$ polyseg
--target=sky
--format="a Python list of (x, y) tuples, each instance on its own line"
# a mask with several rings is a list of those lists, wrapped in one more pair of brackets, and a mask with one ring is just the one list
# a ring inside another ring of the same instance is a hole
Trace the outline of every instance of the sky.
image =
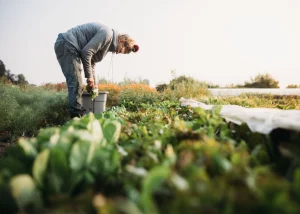
[(127, 55), (113, 55), (109, 52), (102, 61), (96, 64), (96, 76), (117, 82), (121, 81), (125, 78), (136, 79), (148, 79), (151, 86), (169, 82), (173, 77), (183, 75), (222, 86), (233, 84), (242, 84), (259, 74), (268, 73), (279, 82), (282, 88), (289, 84), (300, 84), (300, 0), (153, 0), (149, 1), (141, 0), (17, 0), (0, 0), (0, 59), (13, 74), (24, 74), (29, 83), (36, 84), (65, 82), (65, 78), (57, 61), (54, 50), (54, 44), (58, 34), (78, 25), (90, 22), (100, 22), (122, 33), (126, 33), (133, 37), (140, 48), (139, 52)]

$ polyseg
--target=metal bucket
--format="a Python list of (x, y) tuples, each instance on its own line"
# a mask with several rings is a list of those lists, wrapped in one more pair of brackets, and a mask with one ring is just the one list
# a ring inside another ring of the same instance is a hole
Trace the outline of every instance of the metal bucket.
[(83, 104), (83, 108), (86, 109), (86, 113), (87, 113), (91, 112), (95, 114), (104, 112), (106, 109), (106, 103), (108, 92), (106, 91), (99, 91), (99, 93), (97, 97), (92, 101), (91, 95), (87, 92), (83, 92), (82, 97)]

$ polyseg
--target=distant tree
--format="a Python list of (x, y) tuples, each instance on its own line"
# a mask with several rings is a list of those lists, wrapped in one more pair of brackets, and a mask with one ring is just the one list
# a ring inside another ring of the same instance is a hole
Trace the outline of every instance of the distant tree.
[(243, 88), (244, 86), (245, 85), (235, 84), (227, 84), (227, 86), (226, 84), (224, 88)]
[(268, 74), (259, 74), (255, 77), (250, 79), (252, 80), (249, 82), (246, 81), (243, 87), (246, 88), (279, 88), (279, 81), (277, 81), (267, 73)]
[(1, 77), (5, 76), (6, 70), (5, 66), (3, 62), (3, 61), (0, 60), (0, 77)]
[(28, 84), (28, 82), (26, 80), (24, 75), (23, 74), (19, 74), (18, 76), (17, 74), (17, 84), (21, 85)]
[(98, 77), (98, 82), (96, 83), (101, 84), (106, 84), (111, 83), (106, 79), (104, 78), (106, 77)]
[(286, 88), (300, 88), (300, 85), (293, 84), (289, 84)]
[(217, 84), (207, 83), (207, 87), (210, 88), (219, 88), (221, 87)]
[(174, 90), (176, 86), (177, 85), (182, 83), (187, 84), (194, 85), (198, 85), (198, 87), (207, 87), (207, 84), (203, 82), (201, 82), (191, 77), (187, 77), (183, 75), (181, 76), (180, 76), (171, 80), (169, 84), (169, 88), (172, 90)]
[[(1, 82), (6, 83), (6, 82), (10, 82), (14, 84), (28, 84), (28, 82), (26, 80), (24, 75), (22, 74), (16, 75), (12, 73), (11, 72), (10, 70), (6, 70), (5, 65), (1, 59), (0, 62), (0, 72)], [(8, 81), (4, 80), (7, 79)]]
[(139, 83), (142, 84), (146, 85), (150, 85), (150, 81), (147, 79), (145, 79), (139, 78)]
[(162, 83), (164, 84), (159, 84), (155, 86), (157, 87), (155, 87), (158, 92), (162, 92), (166, 89), (168, 88), (168, 84)]
[(119, 85), (123, 85), (136, 84), (140, 84), (149, 85), (150, 83), (148, 79), (144, 79), (140, 78), (138, 80), (127, 78), (129, 77), (124, 77), (124, 79), (117, 84)]
[(5, 75), (11, 82), (11, 83), (16, 84), (16, 78), (15, 74), (12, 74), (10, 70), (6, 70)]

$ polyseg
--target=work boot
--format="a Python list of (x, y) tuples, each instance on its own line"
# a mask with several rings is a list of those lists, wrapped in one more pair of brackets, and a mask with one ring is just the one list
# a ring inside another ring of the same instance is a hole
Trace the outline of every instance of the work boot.
[(77, 112), (73, 113), (70, 113), (71, 117), (72, 118), (79, 117), (80, 118), (87, 114), (86, 111), (86, 109), (82, 108), (81, 109), (81, 110)]

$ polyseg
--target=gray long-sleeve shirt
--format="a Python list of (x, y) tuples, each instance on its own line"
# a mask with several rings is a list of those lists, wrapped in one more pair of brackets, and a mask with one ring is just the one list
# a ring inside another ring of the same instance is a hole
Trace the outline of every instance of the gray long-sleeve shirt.
[(118, 39), (118, 32), (115, 30), (110, 28), (103, 24), (99, 23), (87, 23), (73, 28), (62, 34), (67, 41), (76, 48), (79, 53), (81, 57), (85, 75), (86, 79), (87, 78), (93, 77), (93, 68), (98, 61), (99, 63), (108, 52), (116, 52)]

